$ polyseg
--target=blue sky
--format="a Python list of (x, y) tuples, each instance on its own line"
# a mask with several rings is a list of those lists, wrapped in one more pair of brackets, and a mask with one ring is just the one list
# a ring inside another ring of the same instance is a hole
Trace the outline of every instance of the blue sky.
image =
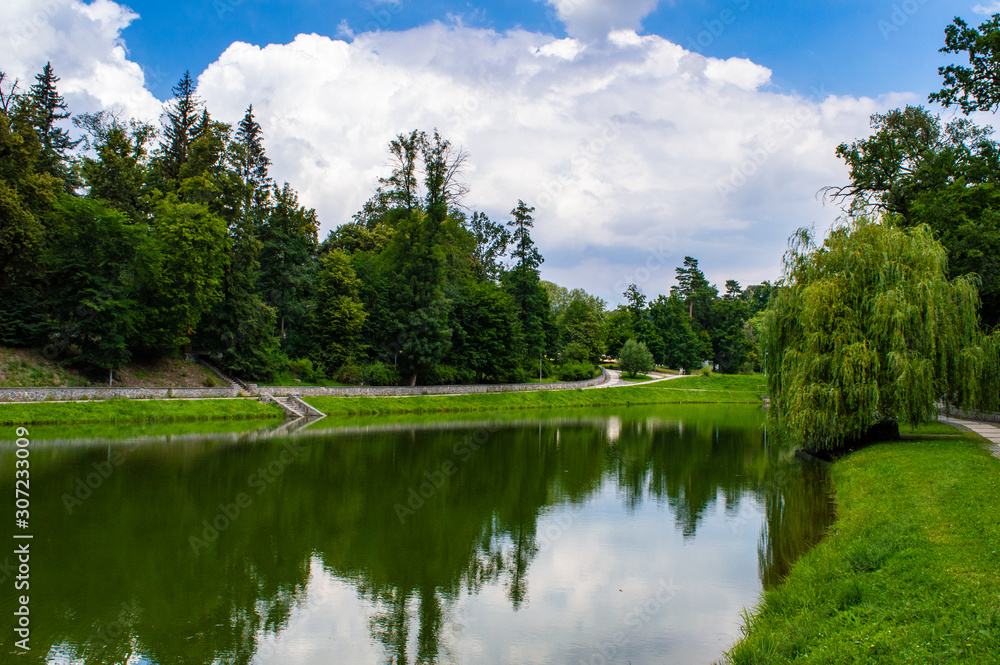
[[(773, 69), (773, 83), (779, 90), (811, 94), (817, 89), (828, 93), (875, 96), (892, 91), (932, 92), (938, 83), (937, 67), (949, 61), (936, 51), (943, 45), (943, 29), (957, 14), (975, 22), (972, 2), (943, 2), (939, 0), (832, 0), (825, 2), (794, 0), (676, 0), (673, 4), (663, 3), (643, 21), (643, 33), (660, 35), (680, 45), (716, 58), (743, 57)], [(170, 97), (170, 88), (185, 69), (200, 73), (235, 40), (261, 45), (290, 42), (298, 33), (315, 33), (335, 37), (344, 22), (357, 33), (376, 28), (401, 31), (434, 21), (454, 22), (502, 31), (517, 28), (566, 36), (566, 30), (551, 7), (535, 0), (511, 0), (503, 2), (457, 2), (445, 0), (402, 0), (401, 4), (310, 0), (180, 0), (168, 3), (152, 0), (135, 0), (125, 3), (142, 17), (123, 32), (132, 59), (151, 72), (163, 74), (150, 88), (161, 100)]]
[(668, 291), (685, 256), (697, 257), (710, 280), (718, 284), (734, 278), (745, 284), (778, 278), (787, 238), (803, 225), (824, 232), (843, 212), (817, 195), (825, 186), (844, 184), (848, 175), (834, 148), (870, 134), (870, 115), (908, 104), (923, 104), (938, 87), (945, 28), (957, 14), (976, 26), (1000, 0), (512, 0), (505, 2), (338, 0), (176, 0), (172, 2), (93, 0), (6, 0), (0, 4), (0, 70), (27, 81), (50, 60), (74, 114), (109, 108), (158, 125), (163, 103), (184, 70), (190, 70), (213, 117), (235, 125), (251, 102), (261, 125), (275, 180), (289, 182), (319, 215), (322, 235), (351, 219), (386, 173), (386, 144), (399, 132), (437, 129), (468, 153), (466, 205), (502, 222), (520, 198), (536, 208), (535, 239), (544, 256), (543, 278), (619, 303), (628, 284), (635, 283), (649, 296)]

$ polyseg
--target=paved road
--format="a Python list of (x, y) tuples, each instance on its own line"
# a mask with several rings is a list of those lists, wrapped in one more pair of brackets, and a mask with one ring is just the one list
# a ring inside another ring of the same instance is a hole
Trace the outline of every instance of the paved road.
[(974, 432), (985, 438), (988, 443), (983, 444), (995, 457), (1000, 458), (1000, 427), (991, 423), (961, 419), (946, 416), (940, 420)]

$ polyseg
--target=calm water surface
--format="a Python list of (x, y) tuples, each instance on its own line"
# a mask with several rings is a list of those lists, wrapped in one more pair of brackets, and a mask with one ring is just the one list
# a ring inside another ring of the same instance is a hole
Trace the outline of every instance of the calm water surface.
[[(306, 429), (262, 427), (240, 435), (128, 431), (139, 439), (112, 440), (116, 432), (85, 431), (89, 439), (65, 440), (73, 431), (38, 428), (31, 434), (31, 652), (14, 656), (15, 590), (0, 553), (0, 663), (314, 664), (493, 663), (584, 664), (713, 663), (739, 634), (740, 611), (783, 576), (791, 562), (821, 537), (832, 516), (825, 473), (766, 438), (763, 411), (753, 407), (640, 408), (507, 414), (492, 422), (480, 413), (458, 421), (378, 419), (323, 420)], [(0, 442), (0, 538), (12, 544), (14, 445)]]

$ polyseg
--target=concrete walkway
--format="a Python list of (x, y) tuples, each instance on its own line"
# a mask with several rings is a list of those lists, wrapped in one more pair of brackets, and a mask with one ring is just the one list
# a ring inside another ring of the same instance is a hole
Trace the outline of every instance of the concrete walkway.
[(688, 377), (691, 375), (672, 375), (664, 376), (647, 381), (628, 381), (622, 378), (620, 370), (606, 369), (610, 379), (605, 383), (589, 387), (588, 389), (598, 389), (631, 386), (643, 386), (659, 382)]
[(1000, 459), (1000, 427), (994, 424), (980, 421), (968, 420), (945, 416), (941, 416), (940, 421), (974, 432), (982, 437), (987, 441), (983, 444), (994, 456)]

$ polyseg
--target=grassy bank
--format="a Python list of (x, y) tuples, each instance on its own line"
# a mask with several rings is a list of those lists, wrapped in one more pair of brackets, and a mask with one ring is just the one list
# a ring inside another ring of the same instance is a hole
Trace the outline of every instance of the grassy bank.
[(570, 407), (716, 403), (759, 403), (761, 378), (752, 376), (699, 376), (662, 382), (644, 386), (580, 390), (497, 393), (444, 396), (419, 396), (395, 398), (377, 397), (304, 397), (305, 401), (328, 415), (347, 415), (505, 410), (512, 409), (537, 409)]
[(1000, 463), (981, 447), (981, 440), (970, 433), (941, 439), (939, 426), (909, 441), (878, 445), (859, 451), (835, 463), (832, 472), (838, 504), (838, 518), (828, 539), (797, 562), (784, 584), (766, 593), (759, 609), (749, 620), (746, 637), (729, 653), (727, 661), (741, 665), (795, 663), (1000, 663), (1000, 524), (995, 517), (1000, 509)]
[(143, 400), (112, 399), (83, 402), (43, 403), (0, 403), (0, 425), (115, 423), (169, 422), (187, 420), (258, 419), (285, 416), (280, 408), (272, 404), (266, 405), (251, 399), (183, 400)]
[[(729, 376), (694, 376), (640, 387), (627, 387), (610, 389), (477, 394), (449, 396), (379, 397), (309, 397), (305, 400), (328, 415), (363, 415), (476, 411), (655, 404), (759, 403), (761, 377)], [(143, 401), (116, 399), (79, 402), (49, 403), (0, 403), (0, 425), (116, 423), (138, 423), (283, 417), (283, 413), (278, 407), (247, 399), (191, 400), (153, 400)]]

